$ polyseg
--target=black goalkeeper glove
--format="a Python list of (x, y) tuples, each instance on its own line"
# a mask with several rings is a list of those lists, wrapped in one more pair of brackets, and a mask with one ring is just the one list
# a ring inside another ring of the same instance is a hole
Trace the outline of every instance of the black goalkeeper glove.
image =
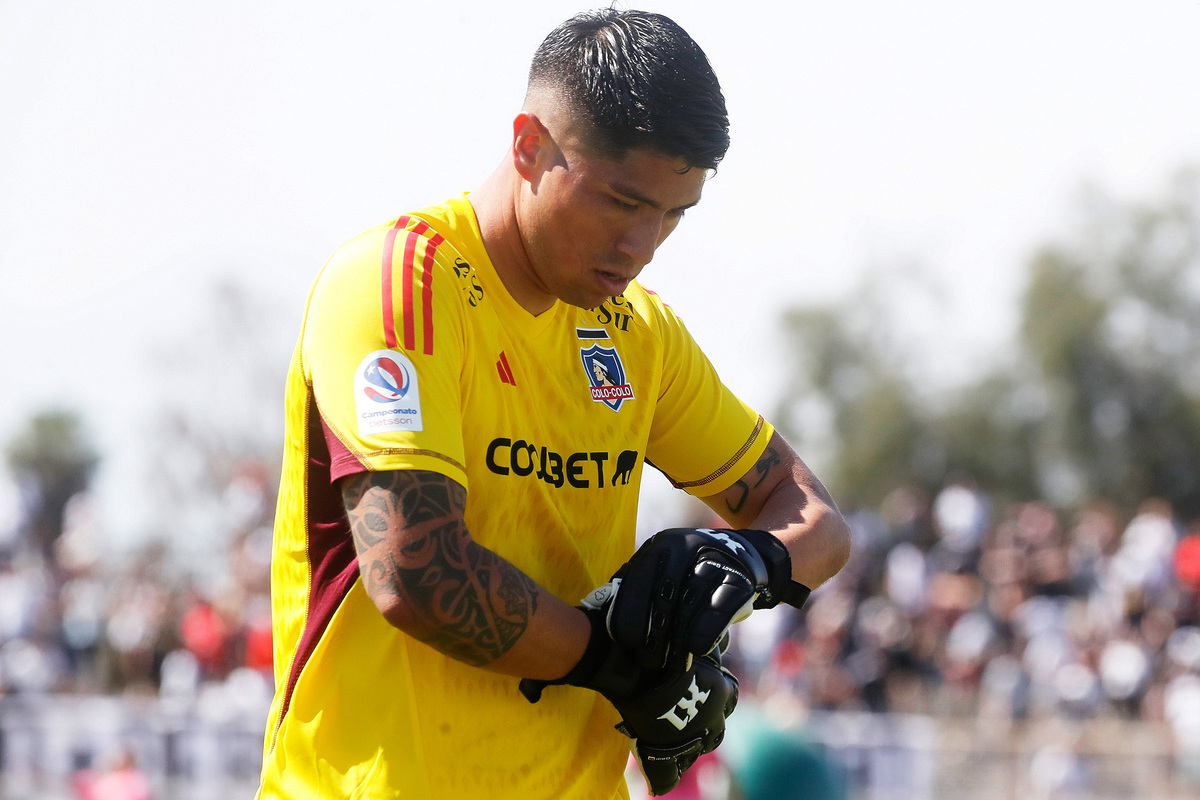
[(664, 794), (677, 787), (683, 774), (700, 756), (716, 749), (724, 738), (727, 718), (737, 706), (739, 685), (736, 677), (721, 665), (715, 651), (693, 661), (691, 668), (625, 701), (614, 704), (623, 721), (616, 728), (632, 739), (632, 749), (653, 796)]
[(641, 668), (629, 652), (616, 646), (606, 630), (603, 610), (586, 606), (581, 607), (592, 626), (589, 640), (581, 659), (573, 669), (560, 679), (549, 681), (522, 679), (519, 684), (519, 690), (532, 704), (539, 701), (545, 687), (556, 685), (571, 685), (593, 690), (604, 696), (615, 705), (643, 690), (647, 681), (647, 671)]
[(770, 608), (782, 602), (800, 608), (811, 590), (791, 579), (791, 558), (785, 546), (769, 533), (757, 530), (699, 529), (677, 528), (662, 530), (646, 541), (606, 584), (595, 591), (585, 602), (605, 609), (607, 629), (616, 642), (633, 652), (640, 665), (648, 669), (686, 669), (692, 656), (707, 653), (717, 645), (733, 623), (747, 617), (753, 609)]
[(623, 719), (616, 728), (632, 740), (632, 748), (653, 795), (665, 794), (677, 786), (682, 775), (700, 756), (715, 749), (724, 737), (726, 717), (735, 709), (738, 697), (738, 682), (730, 672), (721, 666), (717, 649), (694, 661), (686, 671), (649, 671), (640, 667), (630, 653), (611, 640), (606, 629), (603, 610), (583, 607), (593, 626), (588, 646), (578, 665), (562, 678), (555, 681), (522, 680), (518, 688), (530, 702), (538, 702), (545, 687), (552, 685), (573, 685), (597, 691), (611, 702)]

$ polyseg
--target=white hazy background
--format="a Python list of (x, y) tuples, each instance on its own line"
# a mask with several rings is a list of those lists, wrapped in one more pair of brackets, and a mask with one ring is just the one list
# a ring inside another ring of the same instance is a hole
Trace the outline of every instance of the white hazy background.
[[(146, 532), (137, 499), (149, 477), (141, 463), (155, 410), (219, 393), (220, 369), (188, 369), (188, 347), (214, 283), (234, 280), (274, 310), (261, 343), (287, 361), (309, 284), (331, 251), (355, 233), (401, 212), (475, 187), (504, 155), (531, 53), (550, 28), (586, 5), (536, 0), (520, 4), (215, 0), (209, 2), (9, 0), (0, 4), (0, 445), (8, 442), (31, 413), (48, 408), (78, 409), (104, 458), (96, 485), (104, 533), (115, 544), (137, 542)], [(845, 297), (871, 269), (902, 268), (939, 289), (941, 301), (914, 305), (905, 325), (949, 385), (968, 378), (1010, 344), (1026, 260), (1035, 245), (1066, 227), (1074, 194), (1088, 180), (1123, 198), (1150, 197), (1175, 167), (1200, 160), (1200, 0), (1018, 2), (739, 2), (645, 0), (632, 6), (665, 13), (683, 25), (705, 49), (721, 80), (731, 114), (733, 146), (705, 195), (642, 277), (681, 313), (730, 386), (768, 413), (781, 392), (780, 310)]]

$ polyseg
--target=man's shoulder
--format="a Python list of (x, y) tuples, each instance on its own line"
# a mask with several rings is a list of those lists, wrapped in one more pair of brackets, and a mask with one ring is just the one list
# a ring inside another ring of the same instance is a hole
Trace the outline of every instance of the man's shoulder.
[(397, 263), (405, 259), (421, 261), (428, 255), (432, 257), (439, 249), (461, 253), (478, 247), (479, 235), (472, 211), (464, 195), (436, 205), (427, 206), (402, 213), (358, 233), (343, 244), (331, 257), (330, 264), (339, 266), (356, 265), (374, 267)]
[(665, 328), (676, 325), (679, 321), (673, 309), (658, 293), (635, 280), (629, 284), (625, 291), (619, 296), (609, 298), (597, 309), (599, 319), (607, 324), (610, 316), (620, 330), (628, 330), (630, 326), (645, 327), (658, 338), (662, 338)]

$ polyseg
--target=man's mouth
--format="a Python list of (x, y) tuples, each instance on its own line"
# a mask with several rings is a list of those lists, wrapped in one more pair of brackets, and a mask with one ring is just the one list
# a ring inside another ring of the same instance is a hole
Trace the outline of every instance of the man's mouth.
[(595, 274), (600, 278), (600, 281), (608, 293), (613, 296), (621, 294), (628, 285), (632, 278), (613, 272), (602, 270), (597, 270)]

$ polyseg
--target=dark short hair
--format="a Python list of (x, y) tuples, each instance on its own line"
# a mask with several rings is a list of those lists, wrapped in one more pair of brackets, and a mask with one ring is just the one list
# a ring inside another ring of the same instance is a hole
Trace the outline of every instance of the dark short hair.
[(579, 13), (553, 30), (536, 50), (529, 74), (529, 90), (548, 88), (560, 93), (573, 111), (591, 125), (591, 144), (616, 155), (642, 145), (685, 160), (692, 168), (715, 169), (729, 147), (728, 115), (719, 83), (704, 52), (678, 24), (661, 14), (612, 8)]

